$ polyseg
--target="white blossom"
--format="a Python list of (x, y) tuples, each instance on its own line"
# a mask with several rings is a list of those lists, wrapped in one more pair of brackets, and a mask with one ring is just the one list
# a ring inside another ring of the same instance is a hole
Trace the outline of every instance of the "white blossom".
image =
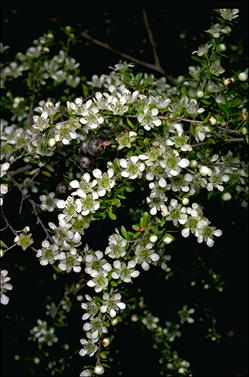
[(1, 270), (0, 273), (0, 303), (4, 305), (7, 305), (9, 301), (9, 297), (6, 294), (6, 292), (13, 289), (13, 285), (8, 282), (12, 279), (8, 276), (8, 271), (6, 270)]

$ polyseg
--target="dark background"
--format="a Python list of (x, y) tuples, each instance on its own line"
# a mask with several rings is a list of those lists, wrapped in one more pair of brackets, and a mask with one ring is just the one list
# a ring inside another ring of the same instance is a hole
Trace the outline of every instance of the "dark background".
[[(247, 267), (248, 261), (247, 252), (248, 246), (247, 233), (248, 223), (247, 212), (233, 201), (223, 206), (218, 199), (213, 202), (207, 202), (207, 215), (217, 227), (223, 229), (223, 237), (217, 240), (213, 249), (198, 245), (191, 239), (175, 241), (173, 262), (176, 277), (166, 282), (162, 274), (152, 269), (135, 281), (134, 288), (141, 287), (146, 300), (153, 314), (168, 320), (173, 308), (180, 308), (184, 303), (201, 310), (204, 306), (212, 309), (217, 319), (217, 328), (223, 335), (222, 343), (216, 344), (204, 339), (205, 331), (199, 323), (187, 327), (177, 344), (180, 355), (190, 361), (194, 371), (194, 376), (248, 376), (247, 361), (248, 343), (247, 339), (248, 295)], [(93, 36), (107, 42), (116, 48), (152, 63), (153, 58), (142, 18), (141, 10), (146, 9), (158, 47), (161, 64), (169, 75), (183, 74), (191, 63), (190, 54), (200, 44), (203, 31), (209, 28), (211, 10), (215, 7), (240, 7), (240, 20), (233, 33), (233, 39), (235, 43), (240, 39), (247, 41), (248, 35), (248, 6), (246, 2), (168, 2), (138, 3), (56, 2), (21, 2), (1, 2), (1, 39), (5, 45), (9, 45), (13, 53), (23, 51), (31, 45), (33, 40), (48, 30), (68, 25), (73, 26), (77, 31), (86, 30)], [(8, 306), (2, 309), (1, 332), (1, 375), (6, 376), (28, 376), (33, 361), (24, 361), (24, 356), (33, 356), (33, 343), (26, 340), (29, 329), (33, 327), (37, 318), (44, 318), (44, 304), (48, 292), (59, 300), (63, 292), (61, 287), (69, 278), (63, 277), (57, 281), (53, 281), (51, 270), (40, 267), (34, 255), (19, 251), (12, 251), (4, 258), (7, 264), (14, 264), (9, 269), (14, 287)], [(152, 349), (150, 336), (140, 332), (135, 323), (128, 326), (122, 325), (113, 346), (119, 348), (119, 354), (116, 358), (125, 376), (146, 376), (159, 375), (156, 351)], [(109, 68), (118, 62), (120, 56), (88, 43), (83, 40), (75, 52), (85, 75), (90, 78), (92, 74), (109, 73)], [(224, 293), (220, 294), (214, 290), (203, 291), (199, 288), (190, 288), (186, 283), (186, 276), (190, 275), (197, 266), (197, 255), (212, 260), (213, 268), (224, 274), (225, 284)], [(75, 310), (70, 322), (71, 333), (67, 339), (69, 343), (76, 344), (79, 334), (81, 311)], [(78, 375), (81, 369), (81, 358), (76, 356), (66, 375)], [(12, 359), (18, 352), (21, 356), (21, 361), (17, 362)], [(116, 375), (118, 370), (114, 366), (109, 375)], [(36, 375), (43, 375), (42, 365)], [(186, 36), (183, 40), (180, 36), (184, 31)], [(137, 70), (148, 71), (141, 66)]]

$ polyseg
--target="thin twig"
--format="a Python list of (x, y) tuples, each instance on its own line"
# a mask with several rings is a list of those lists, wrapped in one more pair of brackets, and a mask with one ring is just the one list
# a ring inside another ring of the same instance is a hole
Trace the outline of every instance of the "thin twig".
[(1, 214), (6, 224), (11, 231), (16, 237), (17, 233), (14, 229), (10, 224), (8, 221), (8, 220), (5, 215), (2, 209), (1, 213), (2, 212)]
[(23, 166), (17, 169), (12, 171), (11, 170), (7, 173), (12, 177), (16, 175), (24, 172), (28, 170), (33, 166), (31, 165), (26, 165), (24, 166)]
[[(190, 119), (182, 118), (183, 117), (179, 117), (175, 119), (177, 120), (189, 123), (196, 124), (203, 124), (204, 122), (202, 121)], [(165, 119), (168, 119), (168, 117), (165, 117)]]
[(85, 32), (80, 32), (80, 36), (99, 46), (108, 50), (122, 57), (139, 65), (160, 73), (165, 76), (165, 72), (162, 67), (155, 64), (149, 63), (128, 54), (124, 52), (118, 50), (109, 45), (109, 44), (98, 39), (93, 37), (87, 33)]
[(158, 68), (162, 69), (161, 66), (157, 50), (157, 46), (155, 42), (151, 28), (149, 22), (147, 14), (145, 10), (142, 10), (143, 18), (144, 23), (146, 28), (149, 40), (152, 47), (152, 50), (154, 58), (154, 63)]
[(37, 220), (37, 224), (38, 222), (41, 226), (44, 232), (49, 240), (52, 241), (52, 240), (48, 232), (48, 230), (45, 226), (39, 215), (37, 211), (36, 206), (38, 206), (37, 203), (35, 203), (32, 199), (28, 198), (27, 199), (30, 203), (32, 205), (33, 211), (36, 216)]

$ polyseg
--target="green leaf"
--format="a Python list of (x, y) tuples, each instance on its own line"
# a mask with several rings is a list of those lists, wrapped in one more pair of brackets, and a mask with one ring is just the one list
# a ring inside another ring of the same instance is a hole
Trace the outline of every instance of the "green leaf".
[(127, 122), (129, 126), (133, 129), (137, 127), (127, 118)]
[(120, 204), (120, 200), (116, 198), (114, 198), (115, 199), (112, 199), (111, 203), (113, 204), (111, 205), (118, 206)]
[(111, 283), (110, 281), (111, 286), (115, 287), (119, 285), (118, 284), (117, 282), (112, 280)]
[(2, 248), (6, 249), (8, 247), (1, 239), (0, 241), (0, 248)]
[(134, 234), (132, 232), (128, 231), (127, 233), (127, 237), (129, 240), (133, 240), (134, 238)]
[(88, 97), (89, 93), (89, 91), (87, 85), (83, 84), (82, 86), (83, 94), (85, 98)]
[(117, 193), (117, 197), (121, 199), (126, 199), (126, 196), (122, 195), (124, 194)]
[(143, 73), (141, 72), (139, 73), (135, 76), (135, 78), (138, 82), (139, 81), (142, 79), (143, 75)]
[(137, 225), (132, 225), (132, 228), (136, 231), (137, 231), (141, 228)]
[(110, 219), (112, 220), (116, 220), (117, 218), (117, 217), (113, 212), (109, 211), (108, 214)]
[(127, 232), (124, 226), (122, 224), (121, 229), (122, 230), (120, 230), (122, 235), (123, 235), (124, 238), (127, 238)]
[[(148, 212), (145, 212), (140, 220), (140, 226), (142, 227), (146, 227), (148, 223), (148, 220), (149, 216)], [(137, 230), (136, 228), (135, 230)]]

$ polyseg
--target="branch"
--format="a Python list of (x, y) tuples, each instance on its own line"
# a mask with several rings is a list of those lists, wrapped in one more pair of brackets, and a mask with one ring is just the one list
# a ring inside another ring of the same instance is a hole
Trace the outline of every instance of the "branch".
[(160, 65), (153, 63), (149, 63), (132, 56), (124, 52), (118, 50), (114, 48), (107, 43), (93, 37), (88, 34), (89, 33), (84, 32), (80, 32), (80, 36), (99, 46), (116, 54), (122, 57), (139, 65), (160, 73), (165, 76), (165, 72), (164, 70)]
[(154, 39), (151, 28), (150, 27), (148, 18), (147, 14), (145, 10), (142, 10), (144, 23), (147, 30), (149, 40), (152, 47), (153, 54), (154, 58), (154, 64), (161, 69), (161, 66), (159, 58), (157, 51), (157, 46)]
[(37, 219), (36, 223), (40, 224), (40, 225), (42, 228), (47, 237), (51, 242), (52, 240), (48, 232), (48, 230), (41, 219), (39, 215), (36, 207), (38, 206), (39, 207), (32, 199), (28, 198), (27, 199), (32, 206), (34, 214), (35, 214)]
[(17, 169), (12, 171), (12, 170), (7, 173), (12, 177), (16, 175), (24, 172), (31, 169), (32, 167), (32, 165), (26, 165), (24, 166), (23, 166)]

